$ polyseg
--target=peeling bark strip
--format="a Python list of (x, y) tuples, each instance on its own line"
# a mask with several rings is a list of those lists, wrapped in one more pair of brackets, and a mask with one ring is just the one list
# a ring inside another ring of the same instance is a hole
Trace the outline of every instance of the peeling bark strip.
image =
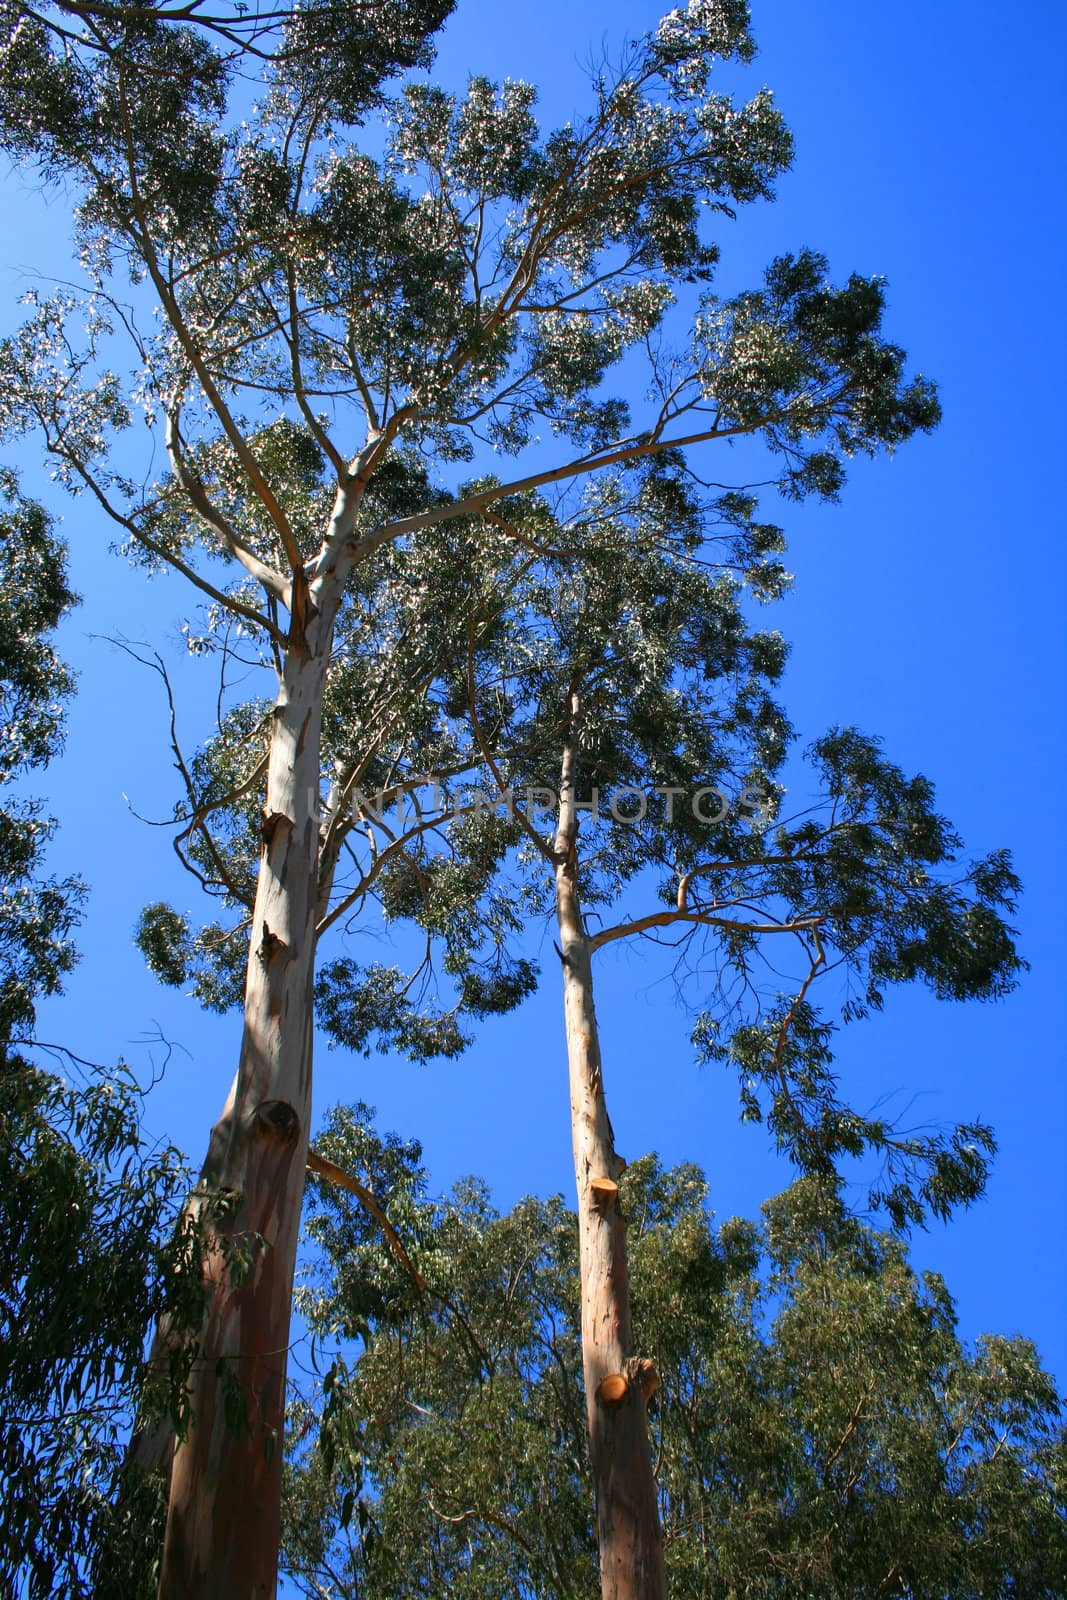
[(594, 1007), (590, 949), (582, 919), (577, 884), (577, 823), (574, 750), (566, 750), (563, 764), (558, 828), (555, 842), (557, 916), (561, 949), (571, 1101), (572, 1131), (579, 1215), (583, 1364), (592, 1470), (596, 1497), (602, 1600), (666, 1600), (665, 1566), (645, 1407), (657, 1381), (652, 1363), (634, 1358), (625, 1241), (625, 1221), (617, 1205), (617, 1181), (626, 1164), (617, 1156), (603, 1090), (599, 1039)]
[[(276, 1590), (286, 1369), (291, 1298), (311, 1113), (312, 1007), (317, 889), (319, 752), (322, 694), (329, 654), (329, 631), (324, 622), (289, 645), (275, 713), (267, 776), (262, 850), (250, 945), (240, 1063), (233, 1090), (213, 1134), (197, 1203), (210, 1236), (255, 1234), (261, 1237), (247, 1280), (234, 1288), (220, 1250), (209, 1254), (209, 1305), (199, 1339), (201, 1353), (191, 1379), (192, 1427), (175, 1451), (159, 1600), (272, 1600)], [(208, 1189), (232, 1188), (241, 1198), (232, 1215), (218, 1218), (209, 1210)], [(236, 1427), (242, 1409), (247, 1423)]]

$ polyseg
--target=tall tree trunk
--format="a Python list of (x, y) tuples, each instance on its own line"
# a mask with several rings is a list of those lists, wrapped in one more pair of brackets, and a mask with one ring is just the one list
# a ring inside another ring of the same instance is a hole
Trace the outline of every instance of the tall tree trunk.
[(648, 1433), (646, 1404), (656, 1382), (652, 1363), (634, 1358), (624, 1220), (618, 1205), (617, 1182), (625, 1164), (616, 1153), (604, 1095), (589, 946), (582, 917), (577, 884), (576, 760), (573, 748), (564, 753), (556, 847), (556, 902), (562, 961), (574, 1155), (579, 1217), (583, 1363), (591, 1460), (595, 1488), (602, 1600), (666, 1600), (666, 1581), (662, 1539)]
[(225, 1250), (213, 1250), (207, 1262), (208, 1303), (190, 1388), (192, 1425), (174, 1453), (159, 1600), (269, 1600), (276, 1592), (286, 1371), (292, 1289), (311, 1116), (314, 963), (319, 837), (318, 811), (321, 711), (331, 631), (327, 618), (312, 611), (307, 627), (295, 617), (274, 716), (263, 818), (263, 840), (247, 971), (243, 1034), (237, 1076), (213, 1135), (196, 1203), (210, 1240), (254, 1235), (249, 1276), (235, 1285)]

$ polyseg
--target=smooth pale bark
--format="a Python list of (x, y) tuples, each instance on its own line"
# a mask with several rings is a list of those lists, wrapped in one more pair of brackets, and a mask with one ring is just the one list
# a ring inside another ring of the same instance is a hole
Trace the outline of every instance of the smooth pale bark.
[[(311, 1117), (313, 994), (319, 839), (319, 780), (321, 709), (332, 631), (326, 617), (311, 610), (306, 627), (294, 620), (275, 709), (263, 817), (263, 844), (253, 916), (239, 1069), (227, 1102), (212, 1134), (204, 1181), (194, 1199), (211, 1235), (258, 1235), (247, 1280), (235, 1287), (224, 1251), (213, 1252), (208, 1265), (209, 1301), (190, 1387), (193, 1420), (187, 1435), (175, 1449), (159, 1600), (268, 1600), (276, 1593), (286, 1372), (292, 1290)], [(233, 1196), (231, 1214), (215, 1217), (215, 1202)]]
[(666, 1600), (666, 1582), (663, 1547), (647, 1424), (647, 1398), (656, 1383), (651, 1363), (634, 1357), (624, 1223), (614, 1186), (625, 1165), (616, 1152), (604, 1094), (589, 945), (582, 917), (577, 884), (577, 823), (574, 751), (568, 748), (563, 763), (556, 848), (556, 904), (562, 962), (574, 1156), (579, 1215), (583, 1362), (591, 1461), (596, 1498), (602, 1600)]

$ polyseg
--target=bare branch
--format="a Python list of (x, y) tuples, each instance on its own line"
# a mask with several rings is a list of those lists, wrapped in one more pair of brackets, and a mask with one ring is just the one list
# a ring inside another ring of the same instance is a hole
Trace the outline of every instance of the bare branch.
[(755, 934), (775, 934), (808, 931), (814, 932), (824, 919), (819, 915), (780, 922), (753, 923), (740, 919), (722, 917), (711, 911), (680, 911), (676, 908), (667, 910), (610, 927), (589, 938), (589, 949), (593, 951), (619, 939), (660, 927), (669, 927), (682, 924), (720, 928), (731, 932)]

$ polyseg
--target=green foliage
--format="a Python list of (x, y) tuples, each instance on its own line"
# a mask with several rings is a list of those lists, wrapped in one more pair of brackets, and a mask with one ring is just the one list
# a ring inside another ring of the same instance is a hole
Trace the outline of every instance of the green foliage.
[[(61, 746), (63, 701), (72, 688), (72, 679), (48, 638), (74, 599), (66, 581), (65, 551), (42, 507), (21, 497), (12, 473), (0, 474), (0, 708), (0, 784), (5, 786), (28, 769), (43, 766)], [(56, 992), (76, 959), (70, 935), (78, 917), (84, 889), (74, 877), (61, 882), (44, 874), (44, 857), (54, 825), (32, 801), (5, 796), (0, 809), (0, 1040), (32, 1028), (35, 999)]]
[[(843, 1158), (874, 1157), (880, 1166), (870, 1190), (870, 1204), (885, 1209), (896, 1226), (918, 1223), (929, 1213), (941, 1218), (982, 1194), (995, 1141), (989, 1127), (967, 1122), (948, 1132), (900, 1132), (884, 1117), (862, 1115), (839, 1098), (832, 1043), (839, 1027), (882, 1007), (889, 984), (920, 980), (941, 999), (991, 999), (1008, 992), (1025, 966), (1015, 949), (1009, 923), (1019, 885), (1004, 851), (973, 863), (959, 863), (960, 839), (934, 808), (933, 786), (923, 777), (909, 778), (883, 756), (878, 742), (847, 728), (831, 732), (808, 752), (825, 798), (796, 824), (779, 824), (728, 873), (716, 874), (717, 904), (744, 892), (783, 924), (812, 925), (807, 937), (812, 966), (794, 994), (774, 994), (731, 1028), (716, 1012), (706, 1011), (697, 1020), (693, 1038), (703, 1059), (726, 1062), (738, 1070), (743, 1119), (766, 1122), (778, 1146), (806, 1170), (827, 1176)], [(808, 993), (834, 971), (846, 975), (838, 1021), (814, 1008)], [(754, 959), (728, 929), (721, 944), (734, 962)]]
[[(937, 1275), (916, 1276), (899, 1241), (849, 1217), (832, 1182), (806, 1177), (765, 1207), (762, 1227), (734, 1219), (715, 1227), (706, 1209), (706, 1181), (692, 1165), (667, 1171), (645, 1157), (623, 1179), (637, 1338), (661, 1376), (650, 1414), (672, 1594), (683, 1600), (792, 1600), (800, 1594), (835, 1600), (878, 1594), (912, 1600), (1055, 1600), (1067, 1554), (1063, 1419), (1055, 1388), (1026, 1338), (988, 1337), (970, 1351), (957, 1339), (951, 1298)], [(441, 1201), (428, 1198), (417, 1148), (378, 1139), (363, 1108), (333, 1113), (323, 1142), (350, 1170), (366, 1170), (427, 1283), (421, 1298), (358, 1205), (335, 1189), (318, 1189), (308, 1226), (322, 1263), (303, 1291), (302, 1308), (325, 1351), (340, 1349), (321, 1386), (293, 1405), (285, 1568), (300, 1591), (370, 1599), (436, 1593), (591, 1600), (597, 1589), (588, 1489), (577, 1309), (577, 1221), (559, 1201), (524, 1201), (502, 1218), (470, 1179)]]
[[(451, 0), (362, 0), (344, 6), (325, 0), (296, 5), (222, 3), (205, 12), (181, 4), (103, 3), (62, 0), (37, 8), (7, 0), (0, 15), (4, 44), (0, 65), (0, 137), (8, 150), (46, 160), (52, 170), (77, 169), (90, 153), (106, 159), (107, 143), (121, 139), (128, 118), (135, 134), (152, 136), (163, 126), (194, 137), (194, 150), (203, 153), (187, 114), (215, 108), (233, 69), (262, 62), (270, 65), (276, 94), (302, 104), (305, 115), (357, 121), (378, 101), (381, 83), (401, 69), (429, 62), (428, 39), (452, 10)], [(174, 167), (160, 174), (170, 194), (196, 190), (194, 165), (177, 159), (178, 137)], [(154, 126), (148, 118), (152, 112), (177, 119)], [(95, 130), (99, 141), (95, 151), (89, 139)]]
[[(793, 461), (779, 485), (788, 498), (814, 493), (835, 499), (843, 477), (843, 462), (861, 450), (872, 455), (878, 447), (893, 447), (919, 430), (930, 431), (941, 418), (934, 387), (921, 377), (904, 380), (905, 352), (884, 340), (880, 331), (885, 305), (883, 281), (852, 276), (844, 289), (833, 289), (826, 280), (826, 258), (809, 251), (776, 259), (766, 271), (764, 291), (743, 294), (724, 306), (708, 300), (698, 322), (698, 338), (706, 339), (709, 356), (705, 390), (729, 421), (743, 429), (755, 419), (782, 414), (782, 427), (772, 421), (766, 434), (771, 447)], [(810, 433), (812, 415), (827, 417), (820, 449), (804, 452), (803, 442)], [(813, 397), (811, 414), (791, 403), (799, 392)]]
[(0, 721), (4, 729), (0, 752), (0, 781), (27, 767), (41, 767), (58, 751), (62, 734), (62, 702), (73, 686), (71, 675), (52, 647), (49, 636), (76, 598), (67, 586), (64, 547), (54, 534), (51, 522), (41, 506), (20, 497), (13, 474), (0, 471)]
[(376, 964), (361, 970), (351, 959), (340, 959), (324, 965), (318, 976), (317, 993), (318, 1020), (334, 1042), (359, 1054), (370, 1055), (371, 1040), (377, 1035), (377, 1047), (384, 1052), (393, 1048), (415, 1060), (425, 1060), (432, 1056), (456, 1057), (470, 1041), (462, 1034), (454, 1012), (428, 1014), (411, 999), (412, 980), (397, 968)]
[(177, 1151), (149, 1140), (141, 1130), (141, 1095), (127, 1069), (91, 1069), (71, 1083), (4, 1050), (0, 1069), (0, 1352), (0, 1582), (7, 1593), (37, 1597), (90, 1594), (88, 1569), (95, 1551), (114, 1534), (113, 1498), (119, 1484), (127, 1434), (143, 1383), (145, 1338), (153, 1322), (173, 1301), (173, 1264), (168, 1242), (187, 1175)]
[(147, 906), (142, 913), (135, 937), (149, 967), (165, 984), (174, 987), (184, 984), (188, 976), (190, 931), (187, 919), (162, 902)]
[(191, 981), (192, 991), (206, 1008), (221, 1012), (239, 1008), (243, 1000), (247, 946), (236, 933), (217, 924), (204, 925), (194, 936), (187, 918), (160, 901), (146, 907), (142, 913), (135, 934), (135, 940), (149, 967), (162, 982), (172, 987), (181, 987)]
[(72, 878), (60, 881), (43, 875), (44, 853), (55, 824), (42, 818), (38, 808), (28, 801), (0, 806), (0, 1036), (6, 1038), (31, 1032), (36, 999), (60, 991), (64, 975), (74, 966), (76, 955), (70, 936), (77, 922), (84, 892), (80, 880)]
[[(89, 1593), (91, 1560), (116, 1526), (111, 1502), (119, 1480), (125, 1439), (144, 1376), (144, 1339), (153, 1320), (174, 1301), (180, 1279), (168, 1243), (184, 1173), (177, 1151), (148, 1140), (141, 1127), (142, 1096), (128, 1069), (87, 1067), (65, 1051), (70, 1076), (35, 1065), (35, 1003), (59, 990), (76, 957), (70, 936), (79, 919), (82, 885), (43, 877), (43, 855), (52, 827), (28, 801), (0, 806), (0, 1293), (0, 1588), (28, 1599)], [(49, 638), (71, 600), (64, 553), (42, 508), (19, 497), (13, 478), (5, 474), (0, 567), (0, 708), (5, 724), (0, 783), (45, 763), (61, 743), (63, 703), (73, 683)], [(165, 1385), (159, 1403), (172, 1403)]]

